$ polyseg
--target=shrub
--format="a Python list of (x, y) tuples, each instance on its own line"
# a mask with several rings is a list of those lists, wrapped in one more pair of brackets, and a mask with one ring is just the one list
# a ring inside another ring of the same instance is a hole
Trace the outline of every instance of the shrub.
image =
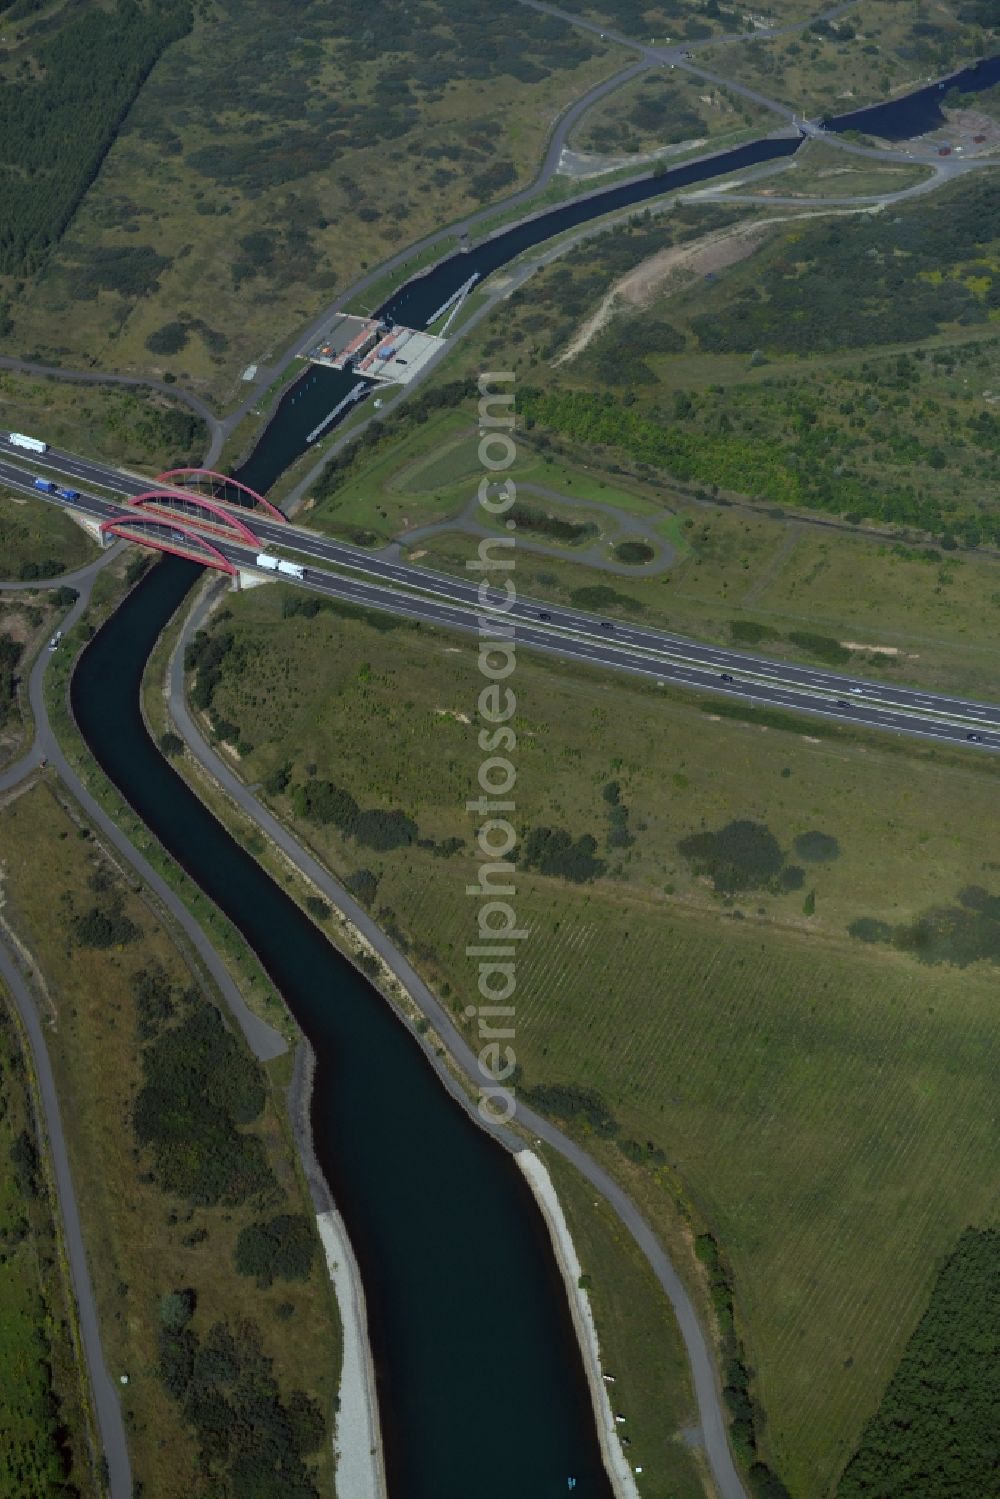
[(794, 839), (794, 848), (799, 857), (809, 862), (829, 862), (839, 857), (840, 851), (838, 840), (832, 835), (813, 830), (799, 835)]
[(306, 1279), (310, 1273), (315, 1253), (315, 1235), (311, 1222), (302, 1214), (283, 1214), (265, 1222), (256, 1222), (242, 1229), (238, 1237), (234, 1256), (237, 1270), (243, 1275), (256, 1277), (259, 1286), (268, 1287), (277, 1279)]
[(168, 758), (174, 758), (182, 753), (184, 746), (183, 740), (174, 731), (166, 731), (159, 738), (158, 742), (161, 752)]
[(531, 830), (526, 836), (523, 847), (523, 861), (526, 866), (536, 868), (543, 874), (559, 877), (578, 883), (588, 882), (604, 872), (605, 862), (596, 857), (596, 840), (587, 833), (574, 840), (567, 830), (541, 827)]
[(729, 893), (764, 886), (781, 874), (785, 858), (776, 839), (765, 825), (746, 820), (735, 820), (717, 831), (694, 834), (678, 842), (679, 852), (689, 861), (696, 872), (710, 877), (717, 892)]
[(599, 1135), (610, 1138), (618, 1133), (619, 1124), (597, 1091), (577, 1085), (540, 1084), (521, 1090), (531, 1105), (564, 1120), (582, 1120)]
[(188, 329), (183, 322), (173, 320), (163, 325), (148, 336), (145, 342), (147, 350), (155, 354), (170, 355), (183, 351), (189, 340)]

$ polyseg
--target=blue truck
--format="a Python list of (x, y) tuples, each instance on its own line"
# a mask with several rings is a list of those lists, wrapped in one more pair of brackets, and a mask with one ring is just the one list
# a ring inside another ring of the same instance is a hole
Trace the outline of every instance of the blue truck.
[(34, 480), (34, 487), (39, 490), (46, 493), (52, 494), (57, 492), (57, 487), (55, 483), (49, 480), (38, 478)]
[(74, 489), (65, 487), (60, 487), (57, 491), (58, 495), (62, 498), (69, 501), (75, 501), (81, 498), (80, 493)]

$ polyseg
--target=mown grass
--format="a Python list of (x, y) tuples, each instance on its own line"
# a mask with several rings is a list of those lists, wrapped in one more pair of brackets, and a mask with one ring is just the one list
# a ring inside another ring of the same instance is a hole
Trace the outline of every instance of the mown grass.
[(898, 192), (927, 179), (932, 171), (927, 167), (909, 164), (903, 159), (897, 164), (860, 159), (815, 139), (807, 139), (774, 182), (762, 183), (759, 190), (764, 198), (770, 193), (782, 196), (800, 195), (812, 198), (844, 197)]
[[(996, 778), (991, 764), (958, 754), (902, 749), (890, 741), (829, 739), (713, 717), (680, 697), (568, 667), (553, 669), (522, 653), (517, 666), (517, 825), (594, 834), (605, 874), (581, 888), (519, 869), (517, 913), (530, 932), (518, 964), (517, 1052), (527, 1084), (574, 1082), (599, 1089), (627, 1138), (655, 1142), (665, 1164), (639, 1169), (611, 1143), (589, 1138), (629, 1182), (683, 1262), (686, 1224), (712, 1226), (734, 1267), (739, 1326), (767, 1415), (765, 1450), (800, 1499), (827, 1493), (873, 1408), (926, 1293), (935, 1263), (967, 1220), (983, 1221), (992, 1209), (997, 1147), (989, 1109), (994, 975), (989, 966), (931, 968), (889, 948), (870, 949), (846, 936), (847, 923), (865, 913), (896, 925), (976, 884), (995, 889), (996, 862), (982, 808)], [(373, 907), (445, 997), (465, 995), (474, 981), (465, 952), (476, 918), (461, 893), (475, 878), (469, 800), (479, 760), (474, 715), (480, 683), (471, 644), (405, 625), (382, 631), (332, 611), (282, 620), (278, 587), (239, 597), (222, 627), (237, 632), (239, 671), (225, 672), (214, 705), (245, 742), (240, 772), (252, 784), (287, 762), (293, 786), (314, 774), (347, 788), (362, 806), (404, 810), (427, 839), (463, 841), (449, 859), (413, 845), (387, 854), (359, 846), (327, 824), (301, 823), (301, 833), (341, 878), (367, 868), (379, 879)], [(796, 837), (815, 829), (836, 837), (840, 856), (805, 868), (800, 890), (715, 896), (677, 850), (681, 838), (743, 818), (766, 824), (793, 863)], [(617, 779), (634, 843), (614, 848), (604, 785)]]
[[(129, 1121), (140, 1078), (140, 1047), (130, 986), (137, 970), (157, 962), (175, 986), (189, 987), (193, 976), (190, 964), (159, 917), (130, 886), (118, 881), (123, 914), (141, 930), (140, 942), (102, 951), (78, 946), (71, 913), (91, 904), (94, 870), (109, 870), (108, 858), (73, 808), (67, 810), (49, 787), (42, 783), (0, 811), (6, 867), (6, 914), (42, 975), (58, 1017), (51, 1047), (64, 1114), (75, 1123), (68, 1140), (111, 1372), (128, 1371), (129, 1384), (123, 1395), (134, 1472), (149, 1493), (207, 1493), (199, 1471), (196, 1443), (157, 1377), (158, 1304), (165, 1293), (190, 1286), (197, 1292), (196, 1333), (217, 1321), (249, 1318), (257, 1323), (283, 1392), (306, 1387), (330, 1417), (339, 1373), (339, 1328), (325, 1272), (315, 1264), (308, 1282), (283, 1282), (265, 1290), (234, 1273), (232, 1251), (240, 1227), (258, 1216), (252, 1203), (220, 1210), (172, 1200), (152, 1182), (144, 1155), (134, 1150)], [(255, 1128), (287, 1201), (309, 1213), (308, 1201), (279, 1097), (271, 1094)], [(316, 1477), (325, 1490), (332, 1484), (332, 1453), (328, 1442), (317, 1458)]]
[[(408, 530), (460, 514), (475, 497), (481, 473), (474, 401), (457, 408), (434, 413), (423, 424), (402, 426), (398, 434), (390, 432), (371, 457), (361, 456), (333, 493), (306, 496), (300, 519), (306, 524), (327, 533), (349, 535), (361, 528), (383, 542), (405, 537)], [(541, 485), (565, 496), (568, 501), (596, 501), (638, 515), (663, 514), (663, 509), (642, 487), (574, 462), (569, 454), (556, 461), (524, 443), (509, 474), (518, 485)]]
[(97, 558), (98, 547), (88, 534), (61, 509), (40, 499), (32, 499), (0, 488), (0, 573), (3, 581), (31, 580), (36, 577), (52, 577), (80, 567)]
[(33, 1071), (11, 999), (0, 986), (0, 1073), (4, 1099), (0, 1112), (0, 1157), (5, 1165), (0, 1177), (0, 1328), (0, 1456), (3, 1492), (9, 1495), (55, 1493), (68, 1481), (78, 1495), (96, 1498), (100, 1488), (92, 1460), (86, 1372), (80, 1355), (73, 1290), (63, 1245), (46, 1146), (38, 1131)]

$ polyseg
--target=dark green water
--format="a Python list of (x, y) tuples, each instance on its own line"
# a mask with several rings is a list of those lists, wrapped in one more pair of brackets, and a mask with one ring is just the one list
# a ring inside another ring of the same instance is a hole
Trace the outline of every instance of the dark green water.
[[(88, 645), (74, 674), (71, 700), (80, 729), (106, 773), (175, 858), (243, 932), (314, 1046), (318, 1062), (312, 1112), (316, 1151), (343, 1214), (362, 1268), (374, 1346), (392, 1499), (555, 1499), (566, 1492), (566, 1476), (578, 1476), (577, 1499), (609, 1499), (610, 1490), (599, 1456), (591, 1407), (564, 1293), (543, 1222), (515, 1164), (446, 1093), (403, 1024), (251, 857), (231, 838), (170, 767), (147, 734), (139, 708), (140, 675), (158, 637), (199, 573), (194, 565), (167, 558), (154, 569)], [(464, 885), (456, 879), (456, 900), (465, 901)]]

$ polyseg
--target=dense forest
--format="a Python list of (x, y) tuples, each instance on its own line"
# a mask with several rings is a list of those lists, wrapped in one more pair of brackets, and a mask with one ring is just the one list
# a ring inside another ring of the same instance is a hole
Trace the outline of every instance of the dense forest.
[(987, 1499), (1000, 1493), (1000, 1308), (1000, 1228), (968, 1229), (938, 1275), (927, 1310), (912, 1336), (877, 1412), (864, 1429), (858, 1450), (841, 1479), (837, 1499), (964, 1499)]
[(192, 17), (188, 0), (166, 0), (140, 5), (134, 0), (120, 0), (115, 9), (72, 11), (60, 29), (40, 42), (23, 76), (0, 85), (0, 272), (21, 273), (34, 270), (61, 235), (94, 177), (142, 84), (163, 50), (190, 28)]

